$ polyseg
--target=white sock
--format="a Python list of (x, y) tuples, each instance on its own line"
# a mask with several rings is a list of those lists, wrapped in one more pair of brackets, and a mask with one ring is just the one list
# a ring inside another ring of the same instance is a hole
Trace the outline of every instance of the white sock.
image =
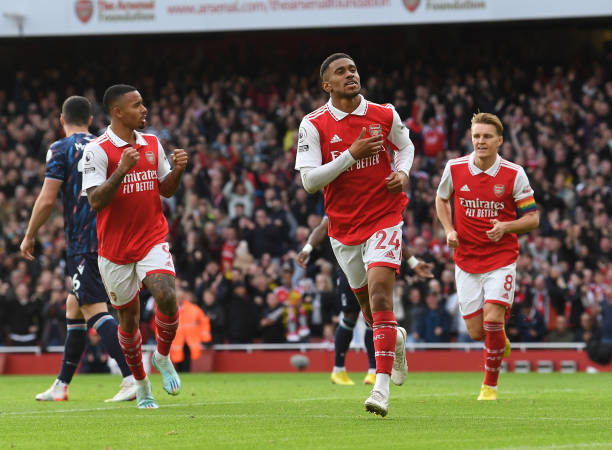
[(56, 386), (60, 386), (62, 387), (67, 386), (67, 383), (65, 383), (62, 381), (58, 379), (56, 379), (53, 385)]
[(369, 368), (367, 373), (369, 374), (373, 374), (371, 373), (375, 374), (376, 373), (376, 369), (374, 368)]
[(338, 373), (346, 370), (345, 367), (342, 367), (334, 366), (333, 371), (333, 373)]
[(159, 361), (163, 360), (167, 360), (169, 359), (169, 355), (165, 355), (165, 356), (158, 352), (157, 348), (154, 353), (154, 357)]
[(130, 383), (136, 382), (135, 381), (135, 379), (133, 375), (131, 374), (123, 378), (124, 381)]
[(389, 374), (381, 373), (376, 373), (376, 381), (373, 390), (377, 390), (383, 393), (388, 396), (389, 394), (389, 386), (390, 376)]
[(148, 377), (143, 378), (145, 379), (139, 380), (135, 380), (138, 385), (141, 386), (145, 386), (147, 384), (148, 378)]

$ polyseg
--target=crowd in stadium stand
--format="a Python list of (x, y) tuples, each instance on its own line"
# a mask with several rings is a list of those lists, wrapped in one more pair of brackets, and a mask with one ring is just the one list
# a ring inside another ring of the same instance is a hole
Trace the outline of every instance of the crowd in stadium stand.
[[(520, 237), (515, 303), (506, 329), (512, 342), (586, 342), (593, 338), (612, 341), (612, 75), (606, 57), (548, 67), (531, 64), (483, 65), (458, 70), (420, 61), (385, 72), (369, 65), (362, 73), (363, 92), (370, 101), (393, 104), (410, 130), (417, 151), (407, 192), (410, 202), (404, 214), (404, 240), (418, 258), (434, 263), (435, 279), (423, 282), (407, 267), (402, 267), (395, 293), (395, 313), (399, 323), (407, 329), (413, 342), (469, 341), (458, 310), (451, 256), (434, 209), (435, 192), (446, 160), (471, 152), (469, 129), (471, 115), (478, 110), (499, 114), (505, 127), (502, 156), (526, 168), (541, 214), (540, 229)], [(328, 101), (313, 70), (298, 73), (277, 71), (271, 65), (254, 76), (198, 77), (196, 70), (179, 76), (162, 71), (146, 73), (139, 67), (132, 79), (115, 80), (137, 85), (149, 107), (147, 132), (157, 135), (167, 152), (182, 147), (190, 153), (190, 163), (177, 196), (163, 202), (170, 228), (169, 240), (175, 259), (180, 295), (188, 295), (208, 315), (213, 343), (288, 342), (331, 340), (341, 305), (335, 290), (336, 266), (328, 243), (313, 253), (305, 272), (293, 260), (324, 213), (322, 194), (307, 195), (294, 166), (298, 126), (303, 116)], [(95, 69), (69, 73), (64, 66), (37, 72), (17, 72), (9, 86), (0, 88), (0, 345), (62, 345), (65, 336), (64, 301), (71, 285), (64, 275), (65, 238), (60, 210), (40, 229), (34, 263), (19, 258), (19, 246), (44, 176), (45, 155), (50, 144), (62, 136), (59, 120), (61, 102), (70, 94), (85, 94), (94, 105), (93, 133), (101, 134), (108, 121), (100, 103), (103, 88), (93, 83)], [(143, 339), (153, 339), (149, 327), (153, 303), (145, 289), (141, 293)], [(146, 53), (139, 62), (148, 67)]]

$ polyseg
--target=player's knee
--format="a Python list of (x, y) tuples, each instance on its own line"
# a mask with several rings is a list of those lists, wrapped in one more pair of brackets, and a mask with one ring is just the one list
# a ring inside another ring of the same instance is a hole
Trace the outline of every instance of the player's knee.
[(374, 284), (370, 290), (370, 297), (372, 306), (376, 310), (385, 310), (392, 309), (393, 303), (393, 299), (391, 293), (387, 292), (387, 290), (383, 284), (379, 283), (380, 284)]
[(175, 314), (178, 308), (177, 303), (176, 296), (174, 290), (168, 290), (161, 293), (155, 298), (157, 306), (160, 312), (167, 315), (171, 315)]
[(468, 330), (468, 333), (471, 339), (475, 341), (481, 341), (484, 337), (484, 330)]

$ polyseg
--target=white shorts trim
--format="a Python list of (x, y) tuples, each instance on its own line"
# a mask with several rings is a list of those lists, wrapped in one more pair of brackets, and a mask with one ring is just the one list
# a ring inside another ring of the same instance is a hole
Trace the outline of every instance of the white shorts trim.
[(332, 237), (329, 238), (336, 258), (341, 268), (347, 277), (351, 289), (358, 290), (367, 284), (367, 270), (373, 267), (380, 266), (384, 266), (399, 270), (402, 254), (401, 247), (403, 235), (402, 230), (403, 221), (398, 224), (376, 232), (362, 244), (351, 246), (343, 244)]
[(483, 309), (485, 302), (491, 302), (511, 307), (513, 302), (515, 290), (516, 276), (516, 262), (507, 266), (488, 272), (480, 274), (475, 274), (469, 273), (455, 266), (455, 274), (460, 311), (464, 318), (468, 318)]
[(172, 256), (169, 251), (169, 244), (164, 242), (154, 246), (144, 258), (137, 262), (124, 265), (116, 264), (101, 256), (98, 256), (98, 264), (103, 282), (113, 307), (120, 309), (125, 307), (135, 299), (140, 290), (142, 284), (142, 280), (152, 273), (165, 273), (175, 276), (175, 271)]

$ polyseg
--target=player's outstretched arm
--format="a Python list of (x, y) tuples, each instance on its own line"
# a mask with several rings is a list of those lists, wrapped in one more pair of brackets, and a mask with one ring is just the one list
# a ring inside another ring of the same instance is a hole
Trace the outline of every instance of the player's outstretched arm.
[(171, 160), (174, 165), (174, 169), (160, 182), (159, 189), (161, 195), (168, 198), (174, 195), (178, 189), (183, 174), (186, 168), (188, 160), (188, 154), (182, 149), (175, 149), (171, 156)]
[(328, 234), (328, 218), (324, 217), (318, 226), (314, 228), (309, 237), (306, 244), (302, 250), (298, 253), (296, 257), (296, 261), (300, 267), (305, 268), (313, 248), (319, 247), (318, 246)]
[(492, 219), (493, 229), (486, 231), (487, 235), (491, 241), (496, 242), (500, 240), (505, 233), (512, 233), (519, 234), (528, 232), (538, 227), (539, 225), (539, 211), (532, 211), (513, 221), (501, 222), (495, 219)]
[(459, 244), (457, 232), (454, 228), (452, 221), (450, 202), (449, 199), (445, 199), (437, 195), (435, 202), (437, 215), (445, 231), (447, 239), (447, 245), (451, 248), (457, 248)]
[(41, 191), (35, 202), (30, 220), (23, 240), (20, 246), (21, 255), (28, 260), (32, 260), (36, 234), (40, 228), (48, 219), (55, 206), (59, 190), (62, 184), (61, 180), (49, 178), (45, 178)]
[(431, 263), (426, 263), (414, 256), (408, 247), (402, 241), (402, 255), (403, 259), (407, 261), (409, 265), (415, 272), (420, 278), (425, 279), (433, 278), (433, 274), (432, 272), (434, 265)]
[(101, 185), (89, 187), (86, 191), (90, 205), (95, 211), (100, 211), (110, 204), (123, 180), (125, 176), (137, 163), (139, 159), (139, 155), (138, 151), (131, 147), (124, 149), (119, 163), (117, 169)]

